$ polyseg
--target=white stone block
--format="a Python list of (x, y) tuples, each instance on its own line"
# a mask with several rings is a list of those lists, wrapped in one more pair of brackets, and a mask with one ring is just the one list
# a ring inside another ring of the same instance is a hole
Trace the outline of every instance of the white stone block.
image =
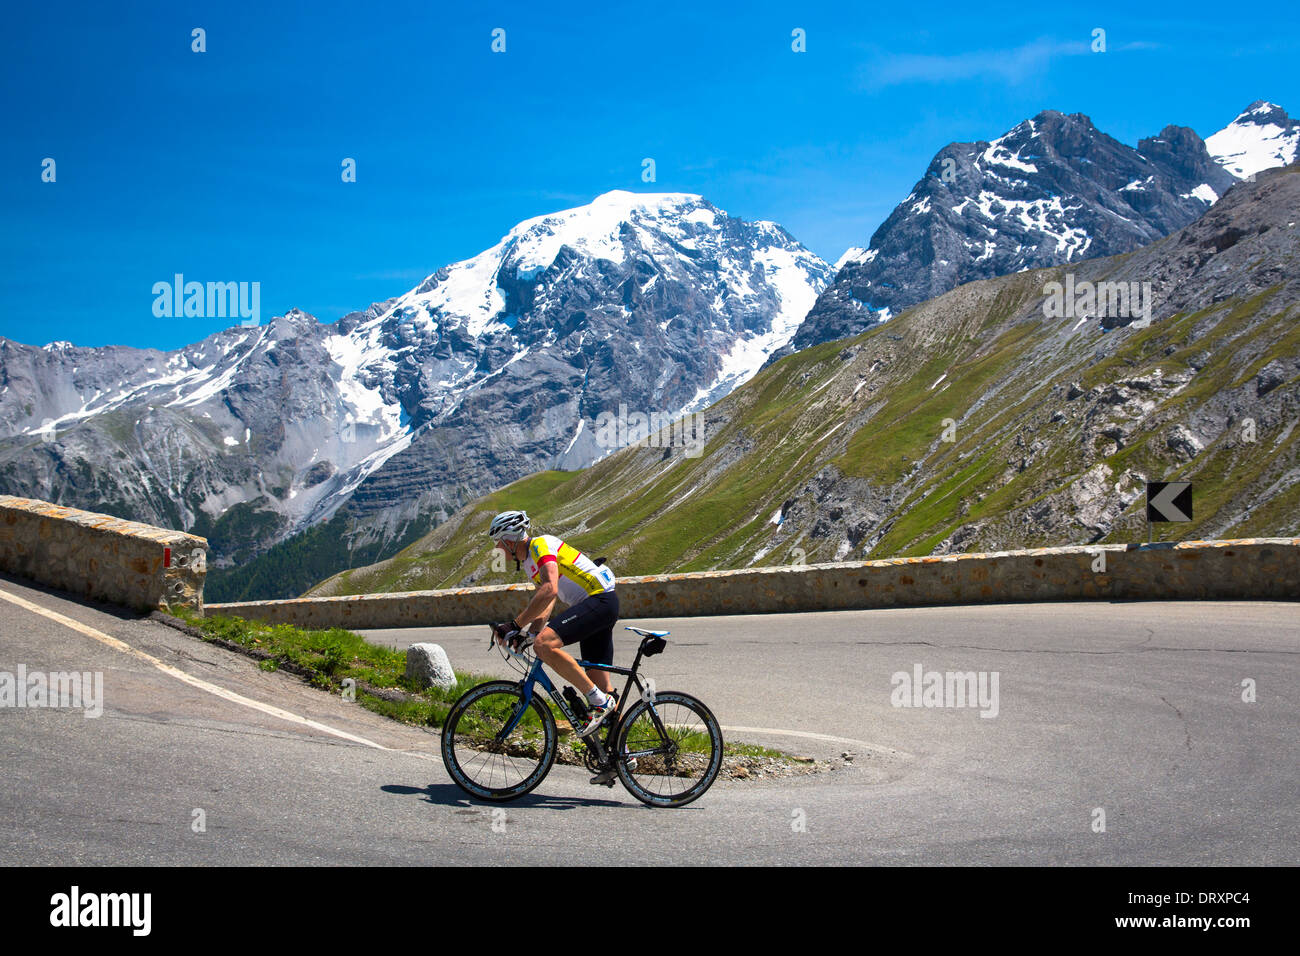
[(456, 686), (456, 678), (445, 650), (440, 645), (431, 643), (412, 644), (407, 650), (406, 676), (412, 678), (422, 687), (436, 686), (445, 689)]

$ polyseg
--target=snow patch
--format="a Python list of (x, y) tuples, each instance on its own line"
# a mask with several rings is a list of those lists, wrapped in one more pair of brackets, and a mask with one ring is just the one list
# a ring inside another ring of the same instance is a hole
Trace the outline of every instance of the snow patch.
[[(782, 347), (792, 339), (826, 284), (822, 279), (810, 280), (808, 255), (804, 251), (773, 246), (754, 250), (752, 259), (761, 269), (760, 275), (779, 302), (779, 310), (773, 317), (768, 331), (759, 334), (746, 330), (737, 337), (729, 350), (720, 357), (720, 369), (713, 383), (697, 390), (696, 396), (682, 409), (682, 413), (700, 410), (737, 388), (756, 374), (771, 353)], [(749, 276), (731, 272), (727, 278), (731, 294), (746, 298), (756, 294)]]
[(1243, 179), (1269, 168), (1288, 165), (1296, 161), (1297, 147), (1300, 142), (1300, 127), (1292, 126), (1289, 130), (1271, 122), (1260, 122), (1254, 118), (1280, 109), (1271, 103), (1263, 103), (1253, 109), (1244, 111), (1229, 125), (1206, 139), (1205, 144), (1212, 158), (1238, 179)]
[(878, 256), (878, 249), (864, 249), (860, 247), (850, 247), (833, 266), (833, 270), (837, 272), (846, 265), (851, 263), (864, 264), (872, 262)]
[(979, 158), (985, 166), (998, 165), (1014, 169), (1021, 172), (1037, 173), (1038, 169), (1035, 165), (1021, 160), (1019, 148), (1014, 154), (1003, 143), (1020, 128), (1018, 127), (1003, 136), (994, 140)]
[(1219, 198), (1216, 192), (1207, 184), (1201, 184), (1189, 193), (1181, 194), (1181, 198), (1194, 198), (1199, 199), (1211, 205), (1215, 203)]
[(585, 420), (579, 417), (578, 425), (571, 440), (565, 449), (564, 454), (568, 454), (571, 450), (584, 430)]
[(826, 439), (846, 423), (842, 421), (825, 432), (821, 437), (816, 440), (818, 444)]
[(1024, 200), (1006, 199), (989, 190), (981, 190), (976, 202), (982, 214), (991, 221), (997, 221), (991, 207), (999, 203), (1006, 211), (998, 215), (1016, 218), (1026, 229), (1040, 234), (1056, 243), (1055, 252), (1067, 261), (1081, 258), (1091, 244), (1091, 238), (1084, 229), (1068, 225), (1067, 211), (1078, 207), (1064, 207), (1060, 197), (1055, 196), (1048, 199)]

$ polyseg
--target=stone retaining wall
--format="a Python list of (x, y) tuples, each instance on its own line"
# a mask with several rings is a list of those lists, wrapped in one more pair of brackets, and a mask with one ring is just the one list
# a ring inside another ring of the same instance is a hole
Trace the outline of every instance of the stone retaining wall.
[[(1300, 600), (1300, 539), (1280, 538), (1128, 545), (1099, 545), (816, 565), (619, 578), (618, 589), (622, 618), (648, 618), (965, 604), (1103, 599), (1154, 600)], [(361, 629), (474, 624), (506, 619), (521, 610), (533, 586), (522, 584), (445, 590), (210, 605), (209, 612), (317, 628), (336, 626)]]
[(201, 537), (31, 499), (0, 495), (0, 569), (80, 596), (143, 610), (184, 606), (203, 611), (202, 593), (206, 569), (207, 541)]

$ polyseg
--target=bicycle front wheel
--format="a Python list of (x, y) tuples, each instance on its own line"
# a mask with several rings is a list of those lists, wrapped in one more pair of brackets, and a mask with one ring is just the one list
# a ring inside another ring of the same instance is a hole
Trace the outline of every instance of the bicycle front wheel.
[[(466, 692), (451, 708), (442, 731), (442, 756), (449, 773), (455, 783), (471, 795), (488, 801), (508, 801), (524, 795), (541, 783), (553, 765), (557, 752), (557, 733), (554, 718), (546, 704), (534, 696), (525, 710), (520, 683), (495, 681), (479, 685)], [(502, 731), (511, 721), (516, 724), (508, 735), (503, 736)]]
[(723, 757), (723, 738), (716, 718), (700, 700), (682, 693), (666, 692), (637, 703), (627, 712), (619, 728), (615, 747), (617, 772), (623, 784), (636, 798), (649, 805), (659, 807), (678, 807), (689, 803), (704, 794), (717, 777)]

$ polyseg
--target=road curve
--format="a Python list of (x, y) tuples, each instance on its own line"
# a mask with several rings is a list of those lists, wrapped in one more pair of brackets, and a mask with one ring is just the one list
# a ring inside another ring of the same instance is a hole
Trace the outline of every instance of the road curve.
[[(575, 863), (590, 860), (589, 835), (599, 832), (601, 857), (615, 863), (1236, 864), (1300, 863), (1295, 781), (1300, 747), (1300, 607), (1281, 603), (1109, 603), (987, 606), (636, 622), (673, 630), (671, 647), (646, 668), (661, 690), (688, 690), (711, 704), (730, 736), (823, 758), (855, 755), (832, 772), (786, 780), (718, 782), (704, 799), (677, 811), (649, 810), (621, 789), (592, 788), (577, 768), (557, 767), (536, 793), (500, 809), (469, 800), (448, 780), (432, 732), (401, 726), (150, 620), (89, 605), (0, 574), (0, 673), (77, 670), (103, 673), (103, 714), (92, 718), (75, 709), (0, 707), (0, 857), (15, 865), (211, 864)], [(443, 643), (459, 670), (504, 671), (486, 651), (483, 628), (446, 628), (433, 631), (371, 632), (371, 639), (400, 646), (420, 639)], [(939, 690), (904, 698), (902, 675), (919, 669), (925, 686), (929, 672), (983, 674), (985, 703), (959, 707)], [(621, 631), (620, 658), (635, 646)]]

